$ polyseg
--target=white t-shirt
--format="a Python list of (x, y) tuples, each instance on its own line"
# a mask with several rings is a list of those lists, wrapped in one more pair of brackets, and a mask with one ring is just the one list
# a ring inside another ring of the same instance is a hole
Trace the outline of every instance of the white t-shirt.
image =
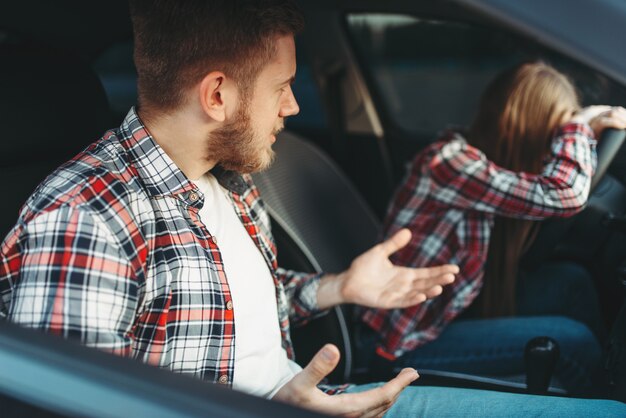
[(272, 276), (263, 256), (242, 224), (225, 189), (220, 186), (216, 178), (209, 173), (194, 182), (205, 196), (204, 206), (198, 214), (208, 230), (215, 237), (224, 262), (224, 268), (232, 296), (235, 325), (235, 358), (233, 388), (261, 397), (271, 397), (288, 381), (301, 370), (300, 366), (288, 359), (286, 352), (282, 347), (277, 308), (276, 292)]

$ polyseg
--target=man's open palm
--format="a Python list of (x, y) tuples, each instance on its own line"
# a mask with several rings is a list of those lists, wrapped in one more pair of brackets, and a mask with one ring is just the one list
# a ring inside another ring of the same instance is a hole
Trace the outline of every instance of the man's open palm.
[(394, 403), (402, 390), (413, 381), (419, 377), (415, 369), (403, 369), (396, 377), (380, 387), (360, 393), (335, 395), (331, 396), (326, 394), (316, 387), (337, 365), (340, 357), (338, 349), (333, 345), (327, 344), (316, 354), (308, 365), (290, 381), (277, 392), (273, 399), (332, 415), (337, 415), (345, 417), (364, 417), (368, 418), (381, 417)]
[(411, 237), (410, 230), (402, 229), (387, 240), (373, 247), (355, 259), (348, 270), (343, 273), (343, 295), (348, 302), (370, 307), (390, 309), (395, 308), (402, 308), (415, 305), (440, 294), (443, 286), (454, 282), (454, 274), (458, 273), (458, 267), (454, 265), (448, 265), (426, 268), (412, 268), (393, 265), (389, 259), (390, 255), (407, 245)]

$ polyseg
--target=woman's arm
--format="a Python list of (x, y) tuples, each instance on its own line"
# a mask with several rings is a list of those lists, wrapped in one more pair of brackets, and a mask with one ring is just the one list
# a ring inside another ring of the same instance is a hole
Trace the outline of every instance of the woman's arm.
[(433, 198), (451, 206), (505, 216), (529, 219), (542, 219), (548, 217), (573, 215), (582, 209), (587, 201), (591, 179), (596, 163), (594, 134), (588, 124), (568, 123), (561, 128), (552, 143), (549, 162), (545, 166), (543, 172), (538, 174), (511, 171), (501, 167), (488, 160), (482, 152), (459, 137), (446, 143), (430, 161), (428, 168), (432, 181), (431, 188)]

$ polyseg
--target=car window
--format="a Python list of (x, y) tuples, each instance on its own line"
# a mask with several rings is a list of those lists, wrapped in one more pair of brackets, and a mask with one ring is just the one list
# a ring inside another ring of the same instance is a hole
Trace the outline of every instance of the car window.
[(421, 134), (413, 137), (417, 140), (423, 140), (425, 134), (432, 140), (437, 132), (449, 125), (467, 125), (471, 120), (477, 107), (480, 96), (486, 85), (499, 71), (523, 60), (541, 58), (571, 77), (579, 90), (583, 104), (599, 103), (626, 104), (626, 89), (605, 77), (533, 42), (495, 28), (461, 22), (426, 19), (414, 16), (393, 14), (347, 14), (346, 23), (362, 66), (372, 85), (373, 91), (382, 107), (380, 111), (387, 122), (410, 133)]

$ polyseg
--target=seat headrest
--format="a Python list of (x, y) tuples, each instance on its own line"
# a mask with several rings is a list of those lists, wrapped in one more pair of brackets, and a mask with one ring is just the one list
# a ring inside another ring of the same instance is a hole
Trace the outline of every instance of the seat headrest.
[(3, 138), (0, 156), (0, 166), (4, 167), (31, 162), (69, 159), (100, 136), (106, 129), (111, 127), (110, 111), (105, 92), (97, 76), (90, 67), (75, 56), (48, 48), (29, 45), (0, 44), (0, 129)]

